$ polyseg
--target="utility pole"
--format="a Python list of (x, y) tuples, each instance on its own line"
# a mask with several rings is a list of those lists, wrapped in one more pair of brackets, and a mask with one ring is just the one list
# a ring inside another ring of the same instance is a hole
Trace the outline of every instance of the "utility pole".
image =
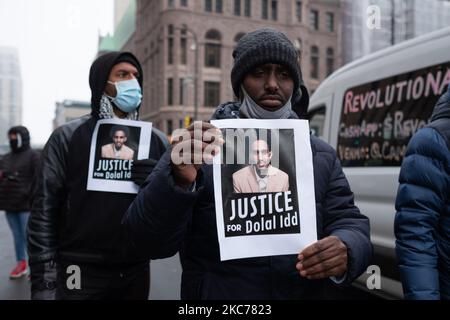
[(199, 79), (199, 44), (198, 40), (197, 35), (194, 31), (185, 25), (182, 26), (184, 27), (178, 28), (175, 29), (184, 30), (192, 35), (194, 43), (195, 58), (194, 71), (194, 115), (193, 119), (195, 122), (198, 118), (199, 101), (198, 97)]
[(395, 45), (395, 0), (391, 0), (391, 45)]

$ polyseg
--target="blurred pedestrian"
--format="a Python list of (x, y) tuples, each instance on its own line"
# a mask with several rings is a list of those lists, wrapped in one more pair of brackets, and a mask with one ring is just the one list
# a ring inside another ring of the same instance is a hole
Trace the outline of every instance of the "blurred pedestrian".
[(409, 143), (402, 165), (399, 178), (400, 185), (398, 191), (396, 202), (395, 232), (396, 238), (396, 250), (405, 299), (424, 299), (428, 300), (445, 299), (450, 299), (450, 149), (450, 85), (446, 93), (441, 97), (434, 109), (430, 124), (416, 133)]
[[(128, 255), (127, 242), (121, 235), (121, 219), (136, 195), (127, 193), (88, 191), (87, 186), (91, 142), (98, 119), (119, 119), (138, 120), (138, 111), (141, 104), (143, 79), (143, 71), (137, 58), (129, 52), (109, 52), (96, 59), (91, 66), (89, 80), (92, 95), (91, 102), (91, 114), (67, 123), (54, 131), (45, 147), (33, 196), (33, 202), (28, 231), (32, 289), (32, 299), (52, 299), (75, 300), (98, 299), (148, 299), (150, 282), (149, 259)], [(138, 174), (131, 175), (141, 183), (149, 174), (157, 161), (167, 148), (167, 137), (154, 127), (152, 131), (149, 159), (133, 162), (133, 170), (139, 167)], [(80, 288), (68, 287), (69, 278), (72, 274), (73, 270), (79, 270)]]
[(0, 210), (5, 210), (8, 223), (13, 235), (17, 264), (10, 273), (10, 279), (16, 279), (22, 277), (28, 273), (27, 243), (26, 228), (30, 211), (30, 194), (33, 178), (35, 174), (39, 159), (39, 154), (30, 147), (30, 134), (26, 127), (22, 126), (17, 126), (11, 128), (8, 132), (8, 137), (11, 151), (4, 156), (0, 162)]

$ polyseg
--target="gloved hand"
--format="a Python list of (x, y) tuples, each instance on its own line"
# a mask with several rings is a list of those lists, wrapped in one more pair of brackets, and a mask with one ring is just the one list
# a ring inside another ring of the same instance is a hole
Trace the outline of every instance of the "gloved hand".
[(30, 265), (31, 275), (31, 300), (56, 300), (56, 291), (57, 271), (56, 264), (53, 260), (48, 262), (35, 265)]
[(153, 159), (145, 159), (141, 160), (137, 160), (133, 161), (133, 165), (131, 171), (131, 180), (135, 183), (140, 186), (143, 184), (146, 179), (151, 173), (155, 167), (158, 161)]
[(19, 173), (17, 172), (1, 171), (0, 169), (0, 180), (5, 179), (11, 181), (17, 181), (18, 179)]

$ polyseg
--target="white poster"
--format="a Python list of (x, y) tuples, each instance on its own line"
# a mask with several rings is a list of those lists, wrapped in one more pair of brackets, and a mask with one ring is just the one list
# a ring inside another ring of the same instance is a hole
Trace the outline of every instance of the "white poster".
[(221, 129), (225, 143), (220, 154), (214, 158), (214, 183), (216, 214), (221, 260), (277, 255), (298, 254), (307, 246), (317, 241), (315, 201), (312, 155), (310, 143), (310, 134), (308, 120), (267, 120), (231, 119), (210, 121), (214, 126)]
[(99, 120), (94, 131), (91, 144), (87, 190), (96, 191), (128, 193), (137, 193), (139, 188), (131, 179), (131, 170), (134, 160), (148, 159), (149, 155), (151, 138), (152, 124), (148, 122), (117, 119), (107, 119), (103, 120)]

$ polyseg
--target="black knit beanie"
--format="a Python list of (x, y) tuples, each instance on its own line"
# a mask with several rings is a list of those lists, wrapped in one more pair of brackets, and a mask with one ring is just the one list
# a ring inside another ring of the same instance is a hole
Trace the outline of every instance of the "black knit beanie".
[(294, 81), (293, 106), (294, 111), (302, 118), (308, 109), (309, 99), (308, 93), (304, 85), (298, 59), (298, 53), (291, 41), (281, 32), (272, 28), (263, 28), (247, 34), (239, 40), (236, 47), (233, 52), (234, 64), (231, 73), (231, 80), (234, 93), (239, 98), (240, 89), (245, 76), (253, 69), (257, 66), (268, 63), (275, 63), (287, 67)]

